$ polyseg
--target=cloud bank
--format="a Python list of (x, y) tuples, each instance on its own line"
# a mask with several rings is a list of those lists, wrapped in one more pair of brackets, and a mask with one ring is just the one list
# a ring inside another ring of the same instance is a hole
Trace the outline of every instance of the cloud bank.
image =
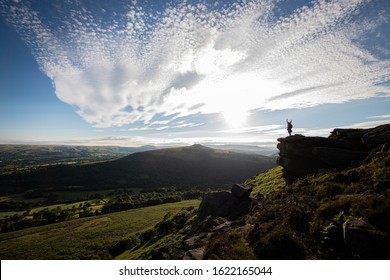
[(17, 29), (23, 39), (30, 47), (43, 72), (51, 79), (57, 96), (60, 100), (73, 106), (80, 117), (96, 127), (105, 128), (133, 124), (133, 128), (151, 128), (162, 129), (172, 127), (193, 127), (199, 125), (185, 119), (190, 115), (221, 113), (237, 110), (244, 114), (252, 110), (268, 110), (308, 107), (326, 103), (339, 103), (381, 95), (389, 95), (390, 55), (378, 46), (377, 52), (365, 44), (368, 38), (375, 37), (378, 42), (390, 40), (379, 31), (385, 26), (389, 27), (389, 4), (375, 1), (353, 0), (315, 1), (286, 14), (278, 12), (290, 1), (262, 0), (224, 4), (190, 1), (160, 6), (137, 3), (109, 7), (107, 3), (78, 1), (51, 1), (45, 4), (39, 1), (14, 1), (0, 0), (1, 16)]

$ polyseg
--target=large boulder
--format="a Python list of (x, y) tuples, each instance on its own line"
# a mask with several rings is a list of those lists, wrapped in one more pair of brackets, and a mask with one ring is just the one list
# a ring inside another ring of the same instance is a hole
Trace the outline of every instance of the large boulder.
[(353, 251), (357, 253), (362, 257), (366, 259), (390, 259), (390, 235), (381, 231), (374, 227), (370, 224), (362, 220), (352, 220), (344, 223), (343, 226), (344, 241)]
[(197, 217), (195, 224), (197, 224), (209, 216), (214, 217), (222, 217), (229, 220), (233, 220), (245, 214), (249, 213), (255, 201), (254, 199), (247, 197), (238, 198), (238, 197), (230, 192), (224, 191), (220, 191), (222, 192), (217, 192), (206, 194), (203, 198), (198, 210)]

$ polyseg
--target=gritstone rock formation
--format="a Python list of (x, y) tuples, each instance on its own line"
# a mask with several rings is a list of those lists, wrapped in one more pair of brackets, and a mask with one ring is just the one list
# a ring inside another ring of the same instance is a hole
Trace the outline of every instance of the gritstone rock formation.
[(238, 184), (234, 184), (231, 189), (231, 192), (224, 191), (211, 193), (205, 195), (200, 206), (199, 207), (195, 224), (197, 224), (202, 221), (209, 216), (214, 217), (222, 217), (229, 220), (233, 220), (249, 212), (255, 200), (249, 197), (252, 189)]
[(212, 237), (219, 233), (231, 230), (232, 221), (250, 212), (256, 203), (255, 199), (249, 197), (249, 196), (253, 188), (243, 186), (238, 184), (234, 184), (231, 189), (231, 192), (225, 191), (210, 193), (204, 196), (198, 210), (197, 217), (192, 229), (183, 243), (183, 252), (176, 258), (185, 259), (203, 259), (207, 245), (211, 237)]
[(300, 134), (278, 139), (279, 143), (276, 147), (280, 150), (278, 164), (284, 167), (284, 171), (287, 177), (293, 179), (317, 172), (323, 170), (343, 169), (357, 164), (364, 160), (372, 150), (379, 147), (388, 148), (390, 141), (390, 123), (373, 128), (367, 129), (334, 129), (328, 138), (322, 137), (306, 137)]

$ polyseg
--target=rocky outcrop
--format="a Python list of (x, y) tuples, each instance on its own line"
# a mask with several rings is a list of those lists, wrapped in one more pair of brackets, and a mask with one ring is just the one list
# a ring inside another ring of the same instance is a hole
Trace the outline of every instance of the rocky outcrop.
[(387, 234), (379, 230), (366, 222), (362, 220), (353, 220), (352, 221), (348, 221), (343, 224), (344, 242), (355, 252), (359, 254), (362, 258), (367, 259), (390, 259), (390, 235)]
[(203, 198), (198, 210), (197, 216), (197, 220), (195, 221), (195, 225), (204, 220), (207, 216), (216, 217), (222, 217), (229, 220), (233, 220), (249, 212), (255, 200), (249, 197), (250, 193), (252, 189), (236, 184), (232, 186), (231, 192), (225, 191), (217, 192), (206, 194)]
[(231, 227), (233, 221), (242, 216), (249, 213), (257, 202), (255, 199), (249, 197), (253, 187), (246, 187), (239, 184), (234, 184), (231, 188), (231, 192), (225, 191), (210, 193), (204, 196), (198, 210), (196, 219), (189, 234), (182, 244), (183, 251), (176, 257), (180, 259), (190, 259), (194, 260), (203, 259), (209, 240), (217, 234), (230, 231)]
[(279, 138), (277, 147), (280, 151), (279, 155), (278, 164), (284, 167), (284, 171), (287, 177), (294, 179), (309, 174), (324, 170), (343, 169), (357, 164), (364, 160), (373, 149), (383, 146), (389, 146), (390, 140), (390, 123), (373, 128), (367, 129), (334, 129), (328, 138), (322, 137), (306, 137), (302, 135), (294, 135), (283, 138)]
[(252, 188), (250, 185), (249, 187), (238, 184), (234, 184), (231, 189), (231, 193), (235, 196), (240, 199), (244, 199), (248, 198), (251, 192), (252, 192)]
[(220, 217), (215, 218), (208, 216), (205, 220), (201, 221), (191, 232), (184, 241), (182, 245), (183, 250), (177, 258), (181, 259), (190, 260), (199, 260), (203, 259), (206, 252), (207, 246), (211, 238), (221, 233), (230, 231), (232, 222)]

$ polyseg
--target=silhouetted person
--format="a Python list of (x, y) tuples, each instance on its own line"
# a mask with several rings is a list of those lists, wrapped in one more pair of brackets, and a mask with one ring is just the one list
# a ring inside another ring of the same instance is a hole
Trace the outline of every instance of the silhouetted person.
[(287, 130), (289, 134), (289, 136), (291, 136), (293, 125), (292, 124), (292, 120), (290, 121), (287, 120), (289, 119), (286, 119), (287, 123)]

